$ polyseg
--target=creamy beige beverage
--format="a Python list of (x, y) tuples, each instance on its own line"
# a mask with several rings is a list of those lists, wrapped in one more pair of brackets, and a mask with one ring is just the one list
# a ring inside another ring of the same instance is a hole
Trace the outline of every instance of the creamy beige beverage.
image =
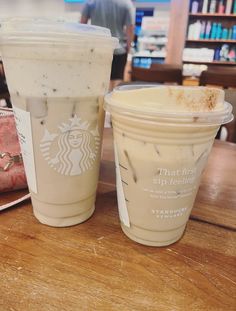
[(145, 245), (162, 246), (170, 244), (176, 241), (182, 236), (198, 190), (201, 174), (204, 168), (216, 134), (220, 124), (231, 120), (231, 105), (224, 102), (224, 94), (222, 90), (210, 88), (173, 87), (169, 86), (151, 87), (123, 87), (106, 96), (106, 109), (111, 112), (113, 127), (116, 165), (118, 205), (122, 228), (125, 234), (132, 239)]
[(12, 101), (23, 154), (27, 177), (32, 199), (34, 213), (40, 222), (54, 226), (67, 226), (76, 224), (86, 220), (93, 214), (99, 168), (101, 143), (104, 118), (102, 99), (108, 88), (113, 51), (115, 43), (107, 29), (59, 21), (37, 20), (18, 20), (6, 21), (2, 26), (0, 34), (0, 47), (7, 79)]

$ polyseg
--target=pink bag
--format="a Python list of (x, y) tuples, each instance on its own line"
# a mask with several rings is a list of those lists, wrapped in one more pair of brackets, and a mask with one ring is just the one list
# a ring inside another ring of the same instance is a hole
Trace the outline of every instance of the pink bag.
[(27, 188), (27, 182), (20, 149), (13, 112), (12, 109), (4, 108), (0, 108), (0, 192), (9, 191), (20, 189)]

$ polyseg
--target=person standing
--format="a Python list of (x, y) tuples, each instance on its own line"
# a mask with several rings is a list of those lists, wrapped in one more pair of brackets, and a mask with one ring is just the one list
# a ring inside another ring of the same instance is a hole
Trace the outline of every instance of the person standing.
[(135, 10), (131, 0), (87, 0), (84, 7), (82, 12), (81, 23), (87, 24), (90, 19), (92, 25), (94, 25), (109, 28), (113, 37), (119, 38), (119, 44), (118, 48), (114, 51), (111, 74), (110, 91), (123, 80), (124, 71), (127, 60), (127, 56), (128, 54), (133, 40), (134, 32)]

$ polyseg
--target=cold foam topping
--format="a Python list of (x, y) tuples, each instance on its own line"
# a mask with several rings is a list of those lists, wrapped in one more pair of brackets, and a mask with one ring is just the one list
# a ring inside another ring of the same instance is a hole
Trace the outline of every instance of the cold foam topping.
[(114, 91), (110, 98), (116, 102), (120, 101), (118, 105), (135, 108), (137, 111), (142, 110), (146, 110), (158, 112), (202, 112), (219, 111), (224, 109), (224, 93), (221, 89), (200, 87), (186, 87), (164, 86), (152, 87), (135, 89), (121, 90)]

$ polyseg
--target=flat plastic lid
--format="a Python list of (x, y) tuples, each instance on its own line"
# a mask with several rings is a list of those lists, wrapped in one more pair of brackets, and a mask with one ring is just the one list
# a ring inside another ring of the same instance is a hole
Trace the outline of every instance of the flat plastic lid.
[(34, 42), (43, 42), (47, 41), (60, 43), (61, 42), (75, 41), (81, 42), (92, 41), (111, 44), (115, 49), (118, 39), (111, 37), (111, 33), (109, 29), (101, 27), (82, 24), (74, 22), (70, 22), (60, 19), (36, 18), (8, 18), (1, 21), (0, 28), (0, 40), (4, 43), (23, 43), (24, 41), (28, 42), (32, 40)]
[[(147, 121), (177, 125), (206, 126), (218, 125), (230, 122), (233, 118), (231, 104), (224, 101), (224, 92), (220, 89), (204, 87), (167, 86), (166, 85), (148, 84), (131, 84), (115, 88), (113, 92), (105, 96), (105, 109), (112, 114), (117, 114), (144, 121)], [(204, 97), (209, 110), (204, 109), (204, 105), (201, 105)], [(209, 108), (213, 104), (215, 105), (214, 109)], [(174, 105), (170, 104), (171, 100)], [(169, 106), (169, 108), (164, 105)]]

